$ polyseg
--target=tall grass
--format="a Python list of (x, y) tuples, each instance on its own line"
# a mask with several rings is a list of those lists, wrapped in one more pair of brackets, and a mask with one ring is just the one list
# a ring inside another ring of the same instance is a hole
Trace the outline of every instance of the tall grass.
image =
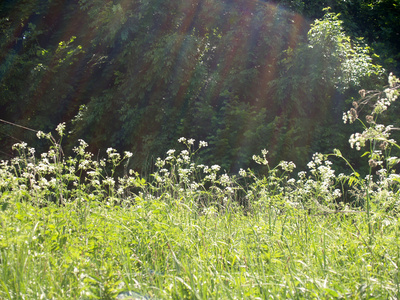
[[(86, 150), (87, 144), (80, 140), (73, 157), (65, 157), (60, 146), (65, 127), (61, 124), (57, 128), (59, 139), (39, 131), (38, 136), (50, 140), (50, 149), (39, 156), (23, 142), (13, 147), (19, 153), (13, 160), (1, 162), (0, 171), (0, 299), (7, 299), (316, 299), (396, 299), (400, 297), (400, 250), (398, 214), (399, 202), (399, 175), (394, 171), (399, 159), (389, 154), (399, 145), (388, 136), (394, 128), (377, 124), (378, 116), (397, 96), (398, 80), (391, 75), (389, 87), (383, 92), (366, 94), (345, 116), (346, 121), (359, 120), (357, 108), (377, 100), (363, 132), (352, 136), (349, 142), (357, 148), (368, 147), (370, 174), (362, 179), (338, 149), (332, 155), (315, 154), (306, 171), (292, 175), (295, 168), (292, 162), (282, 162), (274, 168), (269, 167), (267, 150), (253, 157), (256, 162), (267, 166), (268, 173), (260, 177), (250, 170), (240, 170), (238, 174), (225, 174), (218, 165), (208, 166), (196, 163), (196, 152), (207, 146), (207, 142), (181, 138), (183, 150), (169, 150), (164, 158), (159, 158), (151, 180), (146, 181), (132, 170), (119, 178), (115, 170), (129, 161), (131, 153), (120, 154), (110, 148), (105, 159), (97, 160)], [(329, 159), (331, 155), (344, 159), (349, 164), (349, 174), (335, 174)], [(341, 201), (343, 185), (350, 186), (351, 201)]]

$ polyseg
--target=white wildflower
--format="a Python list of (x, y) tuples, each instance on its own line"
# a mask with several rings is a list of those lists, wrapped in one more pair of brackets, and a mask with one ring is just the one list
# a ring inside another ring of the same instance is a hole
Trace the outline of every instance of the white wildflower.
[(176, 150), (175, 149), (171, 149), (169, 150), (165, 153), (169, 156), (175, 155), (174, 154)]
[(36, 134), (36, 135), (38, 138), (39, 139), (47, 137), (46, 136), (44, 132), (42, 131), (38, 131)]
[(219, 171), (220, 170), (220, 166), (218, 165), (212, 165), (211, 168), (213, 171)]
[(180, 154), (182, 156), (188, 156), (189, 155), (189, 151), (187, 150), (182, 150)]
[(58, 124), (58, 125), (55, 130), (56, 130), (59, 135), (59, 136), (63, 136), (64, 131), (66, 126), (65, 123), (62, 123)]
[(281, 161), (278, 166), (280, 166), (281, 167), (283, 171), (290, 172), (292, 172), (296, 167), (296, 166), (293, 162)]
[(216, 179), (216, 174), (214, 173), (211, 174), (206, 176), (205, 178), (206, 182), (207, 180), (210, 181), (215, 181)]
[(306, 172), (304, 171), (302, 171), (298, 173), (298, 177), (301, 179), (305, 179), (306, 177)]
[(133, 156), (132, 152), (126, 151), (125, 152), (125, 157), (128, 158), (132, 157)]
[(88, 144), (82, 139), (77, 140), (79, 141), (81, 147), (85, 148), (88, 147)]
[(190, 186), (192, 190), (197, 190), (198, 189), (200, 185), (198, 183), (194, 182), (192, 182)]
[(223, 185), (229, 185), (230, 183), (230, 177), (226, 174), (224, 174), (220, 176), (220, 183)]
[(22, 150), (26, 148), (27, 144), (28, 143), (22, 142), (21, 143), (17, 143), (12, 146), (12, 149), (16, 150), (20, 149), (18, 150)]
[[(309, 169), (315, 169), (315, 163), (312, 161), (310, 161), (307, 165)], [(300, 176), (300, 173), (299, 174)]]
[(207, 147), (208, 145), (208, 143), (204, 141), (200, 141), (199, 144), (199, 148), (203, 147)]
[(184, 155), (182, 156), (181, 156), (184, 162), (189, 163), (190, 161), (190, 157), (188, 155)]
[(233, 194), (234, 192), (234, 190), (230, 187), (229, 186), (225, 188), (225, 191), (229, 194)]
[(115, 181), (114, 179), (110, 177), (105, 177), (107, 178), (103, 180), (103, 184), (110, 185), (108, 186), (113, 186), (115, 185)]
[(348, 120), (348, 116), (346, 112), (344, 112), (343, 115), (342, 119), (343, 119), (344, 124), (346, 124)]
[(186, 142), (186, 138), (184, 137), (182, 137), (178, 139), (178, 143), (179, 142), (181, 143)]

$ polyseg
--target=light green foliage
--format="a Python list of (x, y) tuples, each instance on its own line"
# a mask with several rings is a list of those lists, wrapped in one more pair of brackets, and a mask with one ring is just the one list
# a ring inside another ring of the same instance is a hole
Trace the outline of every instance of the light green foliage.
[(277, 117), (271, 124), (278, 131), (277, 138), (272, 139), (272, 147), (268, 147), (272, 154), (292, 160), (298, 165), (304, 168), (312, 152), (331, 151), (332, 141), (342, 144), (345, 140), (344, 129), (338, 125), (338, 116), (341, 112), (346, 98), (355, 96), (355, 89), (359, 90), (360, 86), (375, 87), (383, 78), (383, 68), (374, 64), (366, 46), (362, 46), (361, 41), (353, 41), (343, 29), (343, 23), (338, 15), (327, 11), (323, 18), (314, 21), (307, 35), (307, 41), (302, 42), (295, 48), (288, 48), (283, 54), (279, 64), (281, 73), (277, 79), (272, 80), (269, 84), (274, 93), (274, 100), (275, 106), (280, 108), (276, 113)]
[(333, 72), (331, 75), (322, 75), (327, 77), (331, 77), (334, 81), (335, 86), (339, 88), (347, 88), (350, 86), (360, 86), (361, 80), (366, 77), (383, 74), (383, 68), (372, 63), (372, 59), (369, 53), (369, 48), (362, 45), (363, 40), (353, 41), (347, 36), (343, 29), (343, 22), (340, 18), (339, 14), (330, 13), (328, 9), (323, 19), (317, 20), (313, 23), (308, 34), (309, 44), (309, 48), (316, 48), (314, 54), (318, 53), (325, 60), (332, 60), (333, 68), (327, 68), (326, 73)]

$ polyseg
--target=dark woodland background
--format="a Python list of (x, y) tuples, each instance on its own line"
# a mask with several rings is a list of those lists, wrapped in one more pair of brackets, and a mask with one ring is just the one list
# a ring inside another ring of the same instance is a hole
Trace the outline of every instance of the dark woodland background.
[[(228, 172), (237, 172), (239, 168), (256, 167), (250, 158), (266, 147), (271, 166), (283, 159), (295, 161), (299, 169), (304, 168), (314, 152), (330, 153), (337, 146), (358, 167), (361, 163), (360, 154), (349, 148), (348, 137), (358, 126), (343, 125), (342, 112), (349, 109), (353, 100), (359, 98), (358, 90), (379, 88), (386, 84), (389, 71), (398, 74), (400, 70), (400, 1), (332, 0), (284, 1), (222, 0), (40, 0), (3, 0), (0, 5), (0, 119), (49, 133), (61, 122), (66, 122), (68, 137), (63, 139), (64, 154), (71, 155), (78, 138), (87, 141), (90, 152), (102, 157), (108, 147), (134, 152), (129, 166), (144, 174), (150, 172), (155, 159), (169, 149), (179, 147), (177, 140), (181, 136), (209, 142), (209, 147), (199, 152), (199, 158), (210, 164), (217, 163)], [(45, 146), (32, 131), (0, 122), (0, 157), (6, 160), (14, 155), (10, 147), (16, 142), (24, 141), (39, 151)], [(399, 109), (396, 104), (385, 116), (387, 123), (399, 127)]]

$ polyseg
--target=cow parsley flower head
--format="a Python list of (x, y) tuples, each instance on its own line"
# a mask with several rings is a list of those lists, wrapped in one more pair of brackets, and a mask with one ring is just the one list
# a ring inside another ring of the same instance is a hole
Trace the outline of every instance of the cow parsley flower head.
[(219, 171), (220, 170), (220, 166), (218, 165), (212, 165), (211, 168), (213, 171)]
[(127, 151), (125, 151), (125, 157), (128, 158), (132, 157), (133, 155), (131, 152)]
[(168, 156), (172, 156), (175, 152), (177, 150), (173, 149), (171, 149), (166, 152), (166, 153)]
[(36, 134), (36, 135), (38, 138), (39, 139), (47, 137), (46, 136), (46, 134), (42, 131), (38, 131)]
[(199, 144), (199, 148), (203, 147), (207, 147), (208, 145), (208, 143), (204, 141), (200, 141)]
[(246, 175), (246, 171), (241, 168), (239, 171), (239, 175), (243, 177), (247, 176)]
[(66, 126), (65, 123), (62, 123), (58, 124), (58, 125), (55, 130), (56, 130), (59, 135), (59, 136), (63, 136), (64, 135), (64, 131)]
[(292, 172), (296, 167), (296, 166), (293, 162), (281, 161), (278, 166), (282, 168), (282, 170), (288, 172)]

